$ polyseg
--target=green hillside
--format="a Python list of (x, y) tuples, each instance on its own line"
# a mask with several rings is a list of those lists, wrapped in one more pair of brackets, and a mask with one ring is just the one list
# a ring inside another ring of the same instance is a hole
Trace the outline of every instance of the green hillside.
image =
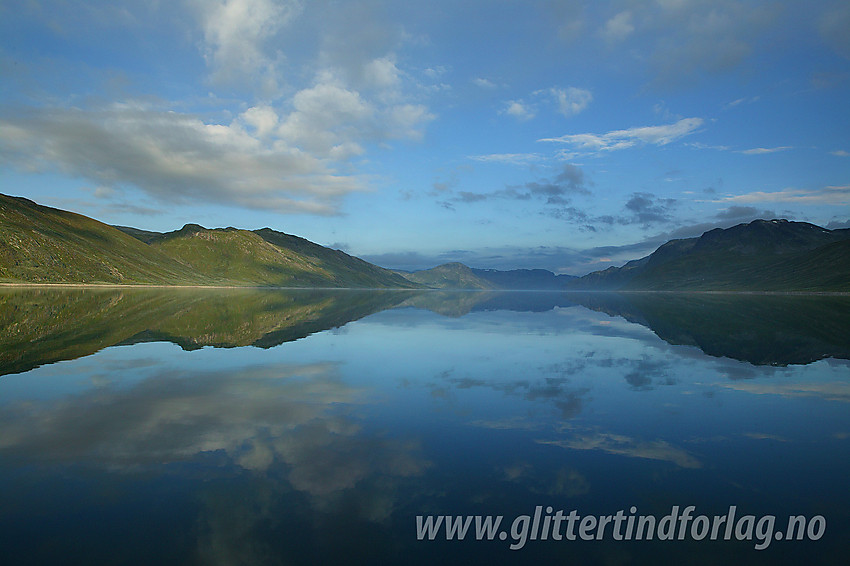
[(220, 283), (243, 282), (259, 285), (304, 286), (326, 285), (332, 278), (331, 273), (321, 267), (317, 261), (287, 249), (273, 246), (251, 231), (232, 229), (205, 229), (196, 225), (188, 225), (152, 242), (150, 246), (191, 268), (194, 272)]
[(396, 274), (339, 251), (328, 249), (303, 239), (266, 228), (252, 232), (233, 228), (207, 229), (192, 223), (175, 232), (161, 233), (126, 227), (113, 227), (81, 215), (39, 205), (26, 199), (0, 195), (0, 282), (118, 284), (212, 285), (305, 287), (414, 288), (419, 286)]
[(332, 250), (298, 237), (278, 232), (268, 228), (252, 231), (231, 228), (207, 229), (195, 224), (190, 224), (177, 231), (161, 234), (137, 230), (128, 233), (149, 242), (150, 247), (160, 250), (170, 257), (189, 266), (196, 273), (222, 283), (232, 282), (291, 287), (336, 287), (381, 288), (385, 287), (412, 288), (416, 285), (390, 271), (373, 265), (337, 250)]
[(334, 250), (314, 243), (302, 238), (273, 230), (269, 228), (264, 228), (253, 232), (271, 245), (291, 250), (306, 257), (315, 259), (321, 267), (329, 272), (334, 282), (339, 286), (362, 287), (397, 287), (402, 288), (419, 287), (419, 285), (412, 285), (407, 279), (392, 271), (377, 266), (338, 250)]
[(165, 254), (110, 226), (78, 214), (39, 205), (29, 200), (0, 194), (0, 282), (71, 283), (177, 284), (184, 283), (209, 283), (207, 279), (195, 273), (188, 267)]

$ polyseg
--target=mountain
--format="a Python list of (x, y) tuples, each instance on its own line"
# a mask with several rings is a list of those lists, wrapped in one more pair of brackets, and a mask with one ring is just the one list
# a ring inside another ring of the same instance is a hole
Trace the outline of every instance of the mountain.
[(471, 268), (461, 263), (453, 262), (440, 265), (430, 269), (417, 271), (410, 273), (400, 271), (396, 273), (411, 281), (431, 288), (444, 289), (464, 289), (487, 290), (497, 288), (494, 284), (476, 275)]
[(850, 291), (850, 229), (830, 230), (809, 223), (784, 220), (757, 220), (725, 229), (716, 229), (706, 232), (701, 237), (668, 241), (647, 257), (586, 275), (568, 283), (569, 289), (688, 291)]
[(568, 282), (577, 278), (570, 275), (557, 275), (550, 271), (542, 269), (518, 269), (505, 271), (492, 269), (480, 269), (472, 268), (472, 273), (478, 277), (490, 282), (500, 289), (513, 290), (563, 290)]
[(190, 267), (112, 227), (82, 215), (39, 205), (29, 200), (0, 194), (0, 281), (47, 283), (131, 283), (172, 284), (187, 282), (203, 284), (211, 281), (193, 272)]
[(258, 286), (388, 288), (415, 288), (419, 286), (392, 272), (373, 265), (338, 250), (331, 250), (303, 239), (266, 228), (254, 231), (233, 228), (207, 229), (195, 224), (188, 224), (179, 230), (161, 233), (126, 227), (113, 227), (81, 215), (40, 205), (26, 199), (0, 195), (0, 282), (135, 284)]
[(190, 266), (199, 275), (224, 282), (231, 281), (244, 281), (259, 285), (299, 287), (336, 287), (379, 288), (389, 287), (410, 288), (416, 286), (394, 273), (339, 251), (329, 249), (304, 239), (267, 228), (251, 231), (232, 228), (208, 229), (196, 224), (187, 224), (178, 231), (160, 233), (117, 227), (171, 257)]
[(430, 269), (412, 272), (396, 272), (410, 280), (429, 287), (441, 289), (508, 290), (563, 290), (567, 282), (576, 278), (568, 275), (556, 275), (550, 271), (542, 269), (520, 269), (503, 271), (492, 269), (471, 268), (461, 263), (454, 262), (444, 264)]
[(333, 280), (341, 286), (358, 287), (416, 287), (402, 277), (392, 271), (377, 266), (343, 252), (318, 245), (303, 238), (276, 231), (268, 228), (253, 231), (270, 244), (291, 250), (306, 257), (311, 257), (320, 262), (323, 267), (333, 273)]

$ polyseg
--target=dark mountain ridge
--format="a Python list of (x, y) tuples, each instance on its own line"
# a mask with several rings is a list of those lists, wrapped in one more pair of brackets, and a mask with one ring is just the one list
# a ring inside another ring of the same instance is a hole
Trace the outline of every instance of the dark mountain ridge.
[(727, 291), (850, 291), (850, 229), (830, 230), (809, 223), (775, 219), (759, 220), (725, 229), (713, 229), (696, 238), (670, 240), (647, 257), (631, 261), (622, 266), (591, 273), (568, 283), (567, 288), (592, 290)]

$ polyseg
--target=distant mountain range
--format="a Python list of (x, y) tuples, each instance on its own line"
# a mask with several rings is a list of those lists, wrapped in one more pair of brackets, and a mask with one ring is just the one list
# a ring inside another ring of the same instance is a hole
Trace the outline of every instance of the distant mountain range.
[(491, 269), (483, 269), (471, 268), (461, 263), (454, 262), (445, 264), (426, 270), (416, 271), (411, 273), (398, 271), (399, 274), (412, 281), (431, 288), (447, 289), (504, 290), (563, 290), (570, 281), (577, 278), (570, 275), (556, 275), (550, 271), (542, 269), (520, 269), (503, 271)]
[(671, 240), (646, 257), (580, 277), (557, 275), (545, 270), (520, 270), (504, 271), (473, 269), (458, 263), (445, 264), (431, 269), (409, 273), (398, 272), (411, 280), (430, 287), (472, 289), (518, 289), (640, 291), (850, 292), (850, 229), (829, 230), (809, 223), (784, 220), (757, 220), (725, 229), (713, 229), (696, 238)]
[(159, 233), (124, 227), (110, 226), (79, 214), (39, 205), (27, 199), (0, 195), (0, 282), (127, 284), (385, 288), (417, 288), (421, 287), (394, 273), (337, 250), (329, 249), (304, 239), (265, 228), (253, 231), (232, 228), (207, 229), (193, 223), (173, 232)]
[(783, 220), (756, 220), (726, 229), (713, 229), (696, 238), (671, 240), (646, 257), (590, 274), (570, 282), (566, 288), (596, 290), (712, 291), (850, 291), (850, 229), (829, 230), (809, 223)]
[(0, 194), (0, 282), (25, 283), (62, 283), (380, 288), (421, 288), (495, 290), (514, 289), (541, 290), (850, 292), (850, 229), (830, 230), (808, 223), (783, 220), (759, 220), (725, 229), (713, 229), (696, 238), (671, 240), (646, 257), (580, 277), (560, 275), (541, 269), (496, 270), (471, 268), (458, 262), (410, 273), (385, 269), (344, 253), (268, 228), (252, 231), (233, 228), (209, 229), (190, 223), (179, 230), (163, 233), (105, 224), (78, 214), (40, 205), (29, 200)]

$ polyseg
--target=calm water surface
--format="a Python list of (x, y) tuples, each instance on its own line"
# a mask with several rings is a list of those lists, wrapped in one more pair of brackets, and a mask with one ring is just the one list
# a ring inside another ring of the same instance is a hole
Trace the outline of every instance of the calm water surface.
[[(850, 298), (704, 295), (292, 291), (4, 290), (0, 300), (0, 564), (515, 564), (536, 562), (602, 564), (847, 564), (850, 551)], [(599, 540), (552, 540), (556, 511), (584, 516), (667, 516), (688, 506), (708, 521), (737, 509), (730, 540), (695, 539), (692, 519), (680, 540), (615, 540), (612, 523)], [(417, 520), (447, 516), (503, 516), (492, 540), (475, 540), (474, 522), (463, 540), (447, 540), (444, 527), (433, 540), (417, 540)], [(811, 523), (803, 541), (780, 539), (792, 514)]]

